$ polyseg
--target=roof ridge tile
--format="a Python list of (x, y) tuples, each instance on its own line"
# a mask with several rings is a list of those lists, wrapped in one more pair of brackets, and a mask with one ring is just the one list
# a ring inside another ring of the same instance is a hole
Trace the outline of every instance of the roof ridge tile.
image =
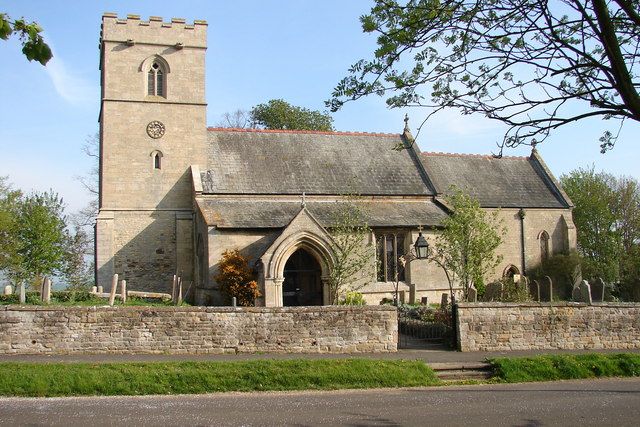
[(254, 133), (278, 133), (301, 134), (337, 135), (354, 136), (368, 136), (391, 137), (399, 137), (402, 135), (395, 133), (384, 133), (347, 131), (325, 131), (311, 130), (267, 129), (239, 128), (211, 127), (207, 127), (207, 131), (241, 132)]
[(420, 155), (426, 157), (431, 156), (454, 157), (466, 157), (477, 158), (500, 159), (516, 159), (527, 160), (530, 158), (527, 156), (506, 156), (496, 157), (492, 155), (484, 154), (462, 153), (433, 152), (421, 152)]

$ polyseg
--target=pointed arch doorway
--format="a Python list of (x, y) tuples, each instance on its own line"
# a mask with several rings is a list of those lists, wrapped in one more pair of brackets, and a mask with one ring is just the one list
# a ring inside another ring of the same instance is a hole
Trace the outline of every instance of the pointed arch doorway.
[(313, 255), (303, 248), (299, 248), (290, 256), (284, 266), (283, 301), (283, 306), (317, 306), (323, 304), (323, 289), (321, 277), (322, 272), (320, 265)]

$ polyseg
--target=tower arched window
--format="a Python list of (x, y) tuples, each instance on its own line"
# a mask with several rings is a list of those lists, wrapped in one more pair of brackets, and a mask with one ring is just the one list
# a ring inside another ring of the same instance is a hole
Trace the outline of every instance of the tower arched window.
[(147, 95), (153, 96), (157, 96), (166, 97), (166, 72), (162, 64), (158, 61), (154, 61), (149, 69), (147, 77)]
[(154, 170), (160, 170), (162, 167), (162, 159), (163, 155), (161, 151), (155, 150), (151, 153), (152, 163), (152, 165)]
[(550, 240), (549, 235), (546, 231), (542, 231), (539, 236), (540, 246), (540, 251), (541, 261), (547, 260), (549, 258), (550, 250)]

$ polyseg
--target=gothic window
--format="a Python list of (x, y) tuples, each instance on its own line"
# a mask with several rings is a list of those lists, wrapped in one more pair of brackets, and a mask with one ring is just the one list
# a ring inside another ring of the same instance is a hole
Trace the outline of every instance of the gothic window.
[(377, 273), (377, 281), (382, 282), (396, 282), (396, 273), (399, 281), (405, 281), (405, 272), (403, 267), (398, 260), (399, 257), (405, 255), (405, 237), (404, 233), (380, 233), (376, 235)]
[(165, 75), (165, 71), (163, 67), (159, 61), (154, 61), (151, 66), (148, 72), (147, 89), (147, 94), (153, 96), (157, 96), (166, 97)]
[(550, 239), (548, 234), (546, 231), (542, 231), (539, 236), (540, 246), (541, 261), (547, 260), (549, 256), (550, 250), (550, 246), (549, 248)]

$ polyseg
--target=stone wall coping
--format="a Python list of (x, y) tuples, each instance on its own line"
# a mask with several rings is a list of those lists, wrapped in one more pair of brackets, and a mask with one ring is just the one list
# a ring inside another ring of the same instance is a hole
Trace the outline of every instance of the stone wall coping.
[(396, 307), (386, 305), (382, 306), (316, 306), (294, 307), (240, 307), (218, 306), (194, 306), (182, 307), (162, 306), (158, 307), (144, 306), (63, 306), (39, 306), (17, 305), (0, 306), (0, 311), (17, 311), (36, 312), (51, 311), (58, 312), (62, 311), (71, 313), (78, 312), (114, 311), (129, 312), (177, 312), (200, 313), (276, 313), (299, 312), (305, 313), (326, 312), (341, 312), (380, 311), (385, 312), (396, 311)]
[(526, 308), (531, 307), (535, 308), (542, 307), (595, 307), (614, 308), (618, 307), (631, 308), (640, 308), (640, 303), (634, 302), (595, 302), (590, 304), (579, 302), (533, 302), (519, 303), (497, 302), (475, 302), (477, 303), (463, 302), (457, 304), (459, 308), (510, 308), (519, 307)]

